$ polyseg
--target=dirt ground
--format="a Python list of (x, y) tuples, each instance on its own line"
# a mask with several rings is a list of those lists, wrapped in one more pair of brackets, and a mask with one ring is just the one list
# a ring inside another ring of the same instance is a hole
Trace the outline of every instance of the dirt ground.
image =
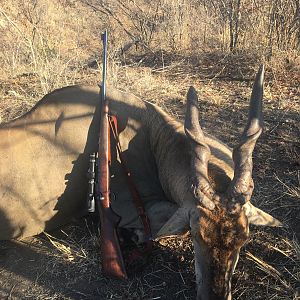
[[(126, 281), (120, 281), (104, 278), (101, 273), (99, 243), (91, 220), (86, 218), (53, 232), (21, 241), (0, 241), (0, 299), (173, 299), (194, 299), (196, 294), (193, 261), (193, 248), (189, 237), (166, 239), (156, 244), (152, 253), (140, 266), (129, 269), (130, 279)], [(265, 129), (256, 147), (254, 154), (254, 171), (255, 191), (252, 200), (254, 204), (270, 213), (286, 224), (289, 228), (265, 228), (251, 227), (251, 238), (242, 251), (233, 279), (233, 299), (293, 300), (300, 299), (300, 128), (300, 106), (299, 75), (287, 84), (284, 78), (274, 80), (271, 72), (267, 72), (266, 79), (264, 110)], [(207, 131), (214, 134), (231, 146), (235, 145), (247, 117), (247, 107), (253, 73), (243, 79), (233, 77), (221, 76), (207, 77), (208, 73), (197, 69), (198, 76), (176, 67), (168, 69), (162, 74), (161, 70), (152, 73), (174, 85), (180, 92), (162, 92), (164, 85), (149, 93), (140, 90), (138, 85), (124, 84), (120, 86), (137, 94), (145, 93), (147, 99), (155, 102), (179, 119), (183, 118), (185, 105), (184, 99), (188, 84), (193, 84), (200, 91), (202, 124)], [(13, 82), (0, 82), (1, 94), (12, 98), (11, 90), (16, 90), (20, 86), (30, 86), (29, 78), (18, 79)], [(0, 106), (2, 119), (4, 121), (27, 109), (31, 104), (15, 107), (4, 105), (2, 101)], [(145, 72), (145, 68), (141, 66), (140, 73)]]

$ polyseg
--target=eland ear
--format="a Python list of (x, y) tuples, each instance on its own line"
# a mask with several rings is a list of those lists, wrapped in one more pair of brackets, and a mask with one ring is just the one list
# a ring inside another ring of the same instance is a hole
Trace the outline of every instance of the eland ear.
[(259, 226), (263, 226), (280, 227), (284, 227), (284, 226), (280, 221), (273, 217), (271, 215), (256, 207), (249, 202), (247, 202), (243, 207), (245, 213), (248, 218), (249, 225), (250, 224), (251, 224)]
[(187, 233), (189, 230), (189, 209), (187, 208), (178, 208), (174, 214), (172, 216), (162, 227), (159, 231), (156, 236), (156, 240), (158, 240), (161, 238), (173, 236), (183, 235)]

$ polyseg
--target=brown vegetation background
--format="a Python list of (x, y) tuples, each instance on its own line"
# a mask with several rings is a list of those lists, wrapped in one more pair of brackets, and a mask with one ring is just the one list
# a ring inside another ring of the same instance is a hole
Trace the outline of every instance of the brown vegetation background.
[[(109, 64), (108, 81), (116, 86), (157, 104), (179, 119), (183, 118), (186, 93), (189, 85), (194, 85), (200, 93), (202, 126), (233, 147), (245, 122), (252, 80), (259, 65), (265, 62), (266, 72), (264, 106), (265, 130), (254, 154), (254, 172), (256, 187), (253, 202), (287, 224), (289, 229), (270, 229), (252, 228), (251, 239), (242, 252), (233, 283), (234, 299), (299, 299), (300, 283), (300, 138), (300, 57), (300, 0), (123, 0), (52, 0), (0, 0), (0, 122), (6, 122), (29, 110), (42, 96), (59, 87), (76, 84), (97, 84), (101, 79), (101, 48), (100, 33), (106, 28), (109, 32)], [(99, 266), (99, 241), (88, 225), (84, 223), (66, 228), (57, 235), (42, 235), (26, 242), (0, 243), (0, 298), (15, 299), (195, 299), (192, 246), (189, 238), (164, 241), (158, 245), (142, 271), (132, 277), (128, 282), (120, 283), (103, 278)]]
[[(117, 0), (109, 1), (83, 0), (79, 1), (65, 0), (60, 1), (32, 0), (0, 0), (0, 58), (1, 98), (14, 102), (9, 104), (10, 109), (6, 108), (6, 101), (0, 102), (2, 122), (8, 120), (20, 111), (26, 110), (43, 95), (58, 87), (78, 83), (94, 83), (99, 81), (99, 70), (97, 64), (101, 53), (100, 32), (105, 28), (109, 29), (110, 80), (116, 85), (127, 86), (137, 85), (136, 89), (140, 95), (144, 88), (151, 87), (158, 75), (175, 67), (174, 77), (179, 70), (189, 76), (199, 70), (199, 79), (202, 71), (206, 78), (225, 78), (243, 80), (252, 79), (254, 70), (262, 62), (266, 62), (272, 80), (293, 81), (295, 76), (299, 84), (300, 5), (298, 0), (269, 0), (265, 1), (245, 0), (204, 1), (198, 0), (147, 0), (129, 1)], [(136, 71), (131, 67), (146, 67)], [(11, 106), (19, 108), (10, 113)], [(144, 84), (140, 78), (141, 74), (144, 78)], [(16, 84), (11, 89), (10, 83)]]

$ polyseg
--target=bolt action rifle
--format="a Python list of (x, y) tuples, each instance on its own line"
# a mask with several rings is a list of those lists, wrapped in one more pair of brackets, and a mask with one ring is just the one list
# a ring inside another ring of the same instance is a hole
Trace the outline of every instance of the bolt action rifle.
[(106, 97), (106, 81), (107, 59), (107, 31), (105, 30), (101, 37), (103, 44), (103, 73), (101, 90), (100, 95), (101, 106), (100, 109), (101, 114), (100, 119), (100, 129), (98, 147), (98, 157), (95, 153), (90, 155), (89, 178), (88, 205), (88, 211), (91, 212), (98, 211), (100, 218), (101, 251), (102, 259), (102, 267), (103, 273), (107, 276), (123, 279), (127, 278), (125, 267), (120, 247), (117, 232), (117, 227), (121, 217), (114, 213), (110, 205), (110, 190), (109, 181), (110, 177), (109, 173), (110, 157), (110, 136), (109, 115), (108, 100)]

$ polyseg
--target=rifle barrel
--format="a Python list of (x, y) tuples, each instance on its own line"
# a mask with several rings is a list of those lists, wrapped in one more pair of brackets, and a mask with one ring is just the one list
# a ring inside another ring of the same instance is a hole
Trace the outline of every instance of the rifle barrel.
[(103, 43), (103, 63), (102, 78), (102, 82), (101, 95), (102, 101), (105, 101), (106, 93), (106, 86), (107, 68), (107, 50), (108, 34), (106, 29), (102, 34), (101, 37), (101, 39)]

